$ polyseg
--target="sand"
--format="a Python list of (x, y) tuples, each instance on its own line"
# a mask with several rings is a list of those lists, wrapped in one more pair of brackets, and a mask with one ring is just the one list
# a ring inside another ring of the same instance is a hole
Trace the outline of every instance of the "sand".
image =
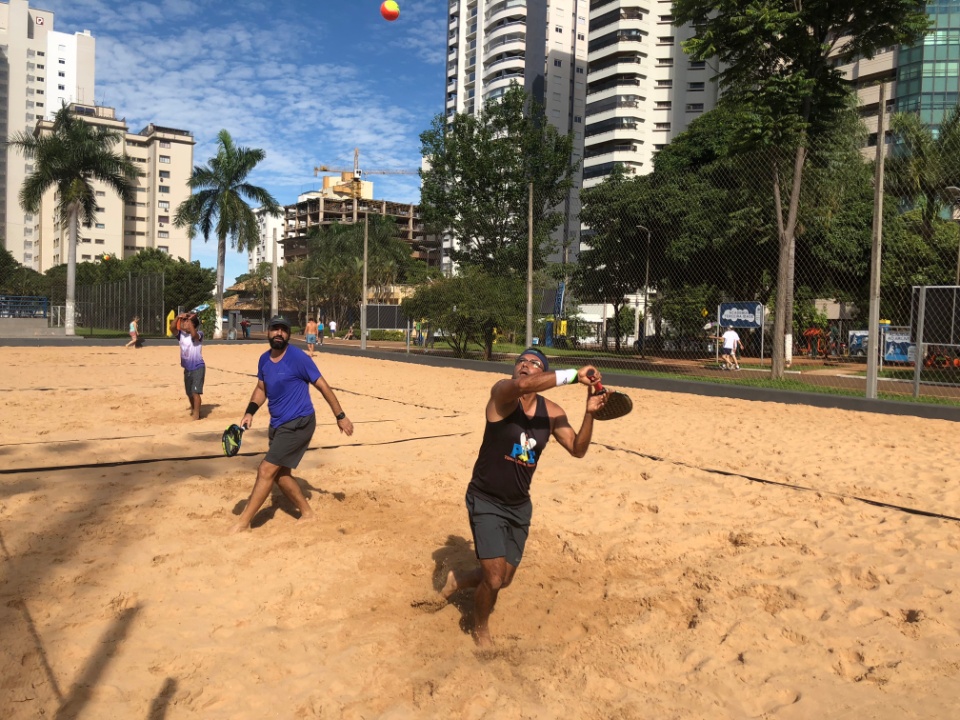
[[(634, 390), (632, 418), (597, 424), (590, 453), (577, 461), (552, 442), (534, 480), (534, 525), (514, 586), (503, 592), (491, 621), (497, 650), (480, 653), (469, 634), (472, 607), (469, 593), (438, 603), (436, 591), (449, 567), (472, 568), (474, 556), (462, 497), (482, 434), (482, 408), (496, 374), (319, 354), (318, 363), (357, 427), (352, 439), (341, 435), (317, 392), (319, 426), (311, 449), (296, 474), (320, 520), (301, 524), (286, 501), (268, 500), (248, 534), (226, 534), (247, 497), (267, 441), (265, 410), (245, 436), (240, 457), (220, 456), (220, 432), (240, 417), (252, 390), (259, 346), (213, 345), (208, 348), (203, 420), (190, 422), (175, 346), (111, 347), (0, 349), (4, 389), (0, 444), (0, 717), (15, 718), (715, 718), (952, 718), (960, 691), (959, 522), (859, 502), (855, 497), (960, 517), (960, 426), (948, 422)], [(576, 386), (549, 391), (579, 428), (584, 393)]]

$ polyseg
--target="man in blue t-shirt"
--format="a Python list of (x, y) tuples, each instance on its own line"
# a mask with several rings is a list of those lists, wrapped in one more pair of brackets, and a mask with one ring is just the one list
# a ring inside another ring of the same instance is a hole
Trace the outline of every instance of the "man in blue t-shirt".
[(340, 431), (349, 436), (353, 434), (353, 425), (342, 409), (335, 395), (314, 363), (303, 350), (289, 344), (291, 333), (291, 324), (280, 315), (270, 319), (267, 335), (271, 349), (260, 357), (258, 365), (258, 380), (240, 424), (244, 429), (252, 426), (253, 416), (265, 400), (270, 414), (269, 449), (258, 469), (257, 478), (249, 500), (233, 530), (239, 531), (248, 529), (255, 515), (266, 500), (274, 482), (299, 510), (301, 519), (308, 520), (316, 517), (291, 473), (299, 464), (311, 441), (316, 425), (316, 419), (309, 389), (310, 384), (318, 389), (333, 413)]

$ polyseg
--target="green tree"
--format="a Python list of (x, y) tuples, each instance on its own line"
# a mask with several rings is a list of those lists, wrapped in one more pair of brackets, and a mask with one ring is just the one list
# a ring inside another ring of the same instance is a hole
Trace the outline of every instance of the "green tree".
[(478, 268), (467, 266), (460, 275), (442, 278), (417, 288), (415, 294), (402, 302), (403, 311), (410, 319), (427, 319), (434, 329), (442, 330), (444, 339), (458, 357), (465, 356), (471, 342), (483, 346), (485, 359), (491, 359), (493, 344), (497, 332), (510, 332), (522, 327), (525, 321), (525, 286), (522, 279), (508, 275), (491, 275)]
[(245, 198), (252, 201), (270, 215), (279, 216), (283, 210), (268, 191), (247, 181), (250, 174), (266, 156), (263, 150), (236, 146), (228, 131), (223, 128), (218, 135), (218, 152), (205, 166), (196, 166), (188, 183), (194, 193), (178, 207), (174, 222), (176, 226), (189, 228), (189, 237), (193, 239), (198, 231), (207, 242), (213, 232), (218, 240), (216, 276), (216, 299), (215, 338), (222, 338), (223, 297), (226, 249), (228, 237), (233, 248), (242, 253), (259, 241), (259, 226), (256, 216)]
[[(616, 352), (619, 352), (626, 328), (621, 326), (621, 310), (626, 302), (625, 295), (642, 289), (645, 277), (646, 243), (646, 231), (638, 227), (646, 217), (641, 200), (643, 194), (641, 184), (635, 183), (632, 187), (624, 174), (618, 169), (597, 187), (582, 191), (580, 219), (592, 230), (578, 258), (578, 264), (573, 277), (573, 290), (581, 301), (613, 305), (613, 334)], [(602, 339), (606, 346), (607, 336)]]
[(801, 4), (786, 0), (757, 0), (747, 5), (719, 0), (674, 0), (675, 23), (692, 25), (697, 31), (683, 46), (694, 60), (716, 59), (720, 68), (717, 78), (724, 91), (724, 101), (743, 110), (748, 121), (741, 129), (744, 145), (768, 150), (768, 169), (778, 236), (777, 305), (773, 336), (772, 377), (782, 379), (791, 342), (788, 326), (793, 299), (796, 236), (800, 206), (801, 185), (810, 140), (822, 134), (846, 105), (850, 89), (836, 65), (859, 57), (870, 58), (881, 48), (913, 42), (924, 34), (929, 25), (923, 0), (890, 0), (881, 4), (868, 0), (821, 1)]
[(925, 240), (932, 240), (944, 209), (951, 208), (958, 198), (948, 188), (960, 186), (960, 106), (956, 106), (940, 125), (936, 133), (914, 113), (896, 113), (891, 120), (890, 127), (896, 138), (893, 155), (887, 162), (885, 170), (885, 187), (908, 208), (918, 208), (920, 221), (916, 228)]
[(41, 274), (20, 264), (6, 248), (0, 247), (0, 294), (35, 296), (48, 296), (48, 284), (45, 277)]
[(430, 167), (422, 173), (421, 206), (425, 224), (438, 234), (447, 233), (455, 242), (451, 257), (458, 264), (479, 266), (491, 274), (524, 272), (527, 266), (529, 183), (533, 183), (535, 194), (533, 213), (534, 268), (541, 268), (550, 249), (549, 237), (563, 219), (558, 209), (572, 186), (576, 165), (571, 161), (572, 136), (559, 134), (520, 86), (515, 84), (500, 98), (487, 102), (478, 114), (460, 113), (449, 119), (443, 115), (436, 116), (430, 129), (421, 134), (422, 153)]
[(34, 162), (34, 171), (25, 178), (19, 193), (20, 206), (27, 212), (40, 213), (44, 195), (50, 190), (56, 190), (57, 204), (55, 210), (57, 221), (68, 229), (64, 327), (66, 335), (75, 335), (76, 251), (80, 221), (89, 226), (96, 221), (97, 200), (94, 182), (98, 182), (117, 193), (124, 201), (132, 200), (136, 179), (140, 174), (134, 163), (126, 155), (114, 152), (112, 147), (123, 139), (122, 133), (101, 125), (94, 125), (75, 115), (64, 105), (56, 114), (49, 132), (42, 128), (34, 135), (19, 131), (8, 143)]

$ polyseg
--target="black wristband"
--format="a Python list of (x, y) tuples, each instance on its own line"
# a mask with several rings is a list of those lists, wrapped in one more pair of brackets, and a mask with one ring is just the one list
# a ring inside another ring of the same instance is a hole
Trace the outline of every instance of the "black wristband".
[(345, 419), (346, 417), (346, 413), (342, 410), (339, 414), (335, 415), (335, 420), (339, 422), (341, 420)]
[(257, 403), (251, 402), (247, 405), (246, 414), (253, 415), (259, 410), (260, 406)]

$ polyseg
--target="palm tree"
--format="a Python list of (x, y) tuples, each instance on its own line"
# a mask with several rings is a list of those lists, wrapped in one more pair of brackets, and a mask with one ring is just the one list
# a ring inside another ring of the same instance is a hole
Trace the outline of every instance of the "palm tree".
[(178, 207), (174, 222), (177, 227), (188, 227), (191, 240), (199, 231), (207, 242), (214, 229), (218, 242), (216, 277), (216, 319), (215, 338), (222, 338), (223, 297), (226, 245), (227, 237), (239, 253), (258, 242), (259, 228), (256, 216), (243, 197), (248, 198), (261, 207), (270, 215), (279, 216), (283, 210), (267, 190), (246, 182), (248, 176), (266, 155), (263, 150), (235, 146), (229, 132), (223, 128), (218, 135), (218, 150), (205, 167), (196, 166), (188, 183), (194, 193)]
[(64, 104), (54, 117), (52, 129), (40, 128), (33, 134), (19, 132), (8, 142), (27, 158), (34, 160), (35, 171), (24, 180), (19, 193), (20, 206), (28, 213), (40, 213), (44, 194), (54, 188), (57, 193), (56, 218), (61, 227), (66, 226), (68, 230), (68, 244), (64, 326), (66, 335), (75, 335), (76, 251), (80, 221), (88, 226), (96, 221), (95, 212), (97, 205), (94, 181), (99, 181), (113, 190), (126, 201), (132, 201), (136, 179), (141, 173), (127, 156), (113, 151), (112, 147), (123, 139), (122, 133), (87, 121), (72, 113)]
[(936, 133), (914, 113), (898, 113), (891, 118), (891, 128), (897, 140), (893, 155), (888, 161), (886, 172), (886, 183), (888, 191), (907, 205), (920, 210), (920, 231), (925, 240), (933, 238), (935, 222), (946, 208), (952, 208), (956, 200), (951, 189), (960, 184), (960, 104), (944, 117)]

